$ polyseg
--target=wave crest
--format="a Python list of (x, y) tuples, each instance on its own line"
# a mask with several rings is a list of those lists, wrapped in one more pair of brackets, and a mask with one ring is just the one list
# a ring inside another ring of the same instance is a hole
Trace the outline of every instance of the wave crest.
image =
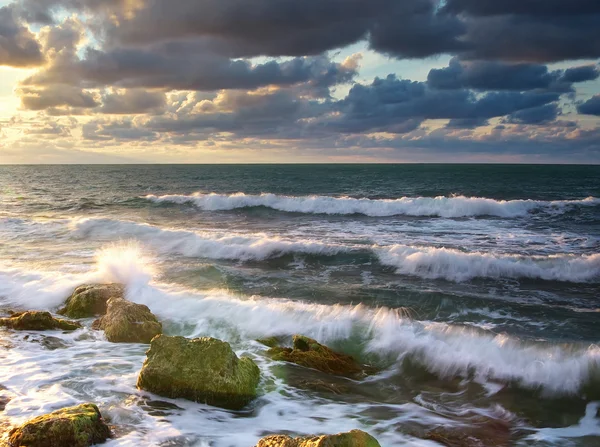
[(359, 214), (376, 217), (400, 215), (417, 216), (435, 216), (449, 218), (480, 216), (493, 216), (507, 218), (522, 217), (535, 210), (541, 210), (557, 213), (563, 213), (574, 206), (593, 206), (599, 204), (600, 200), (592, 197), (580, 200), (543, 201), (535, 200), (496, 200), (489, 198), (460, 196), (416, 197), (404, 197), (396, 199), (378, 199), (318, 196), (285, 196), (267, 193), (256, 195), (250, 195), (239, 193), (229, 195), (213, 193), (207, 194), (195, 193), (191, 195), (146, 195), (146, 199), (156, 203), (172, 203), (181, 204), (190, 203), (201, 209), (210, 211), (231, 210), (240, 208), (265, 207), (280, 211), (311, 214), (346, 215)]

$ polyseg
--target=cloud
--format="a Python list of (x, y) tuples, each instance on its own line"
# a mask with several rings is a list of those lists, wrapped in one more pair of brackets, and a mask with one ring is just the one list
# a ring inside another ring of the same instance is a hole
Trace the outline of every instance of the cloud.
[(131, 89), (122, 91), (115, 91), (102, 95), (102, 105), (99, 110), (100, 113), (109, 114), (124, 114), (161, 113), (165, 110), (166, 104), (166, 95), (162, 92), (154, 92), (138, 89)]
[(595, 66), (588, 66), (576, 67), (565, 70), (550, 71), (546, 65), (527, 63), (510, 63), (480, 60), (476, 61), (464, 61), (454, 57), (450, 62), (448, 67), (440, 69), (432, 69), (427, 76), (428, 83), (431, 87), (441, 89), (457, 89), (466, 88), (484, 91), (493, 90), (513, 90), (517, 91), (536, 90), (549, 90), (561, 92), (569, 92), (573, 90), (573, 83), (596, 79), (600, 73)]
[(98, 107), (100, 104), (98, 95), (92, 92), (66, 85), (58, 85), (51, 88), (22, 87), (17, 90), (17, 93), (21, 99), (22, 107), (29, 110), (42, 110), (60, 107), (66, 107), (88, 109)]
[(541, 106), (520, 110), (508, 115), (507, 122), (521, 124), (544, 124), (556, 120), (559, 113), (558, 106), (555, 104), (547, 104)]
[(16, 67), (25, 67), (36, 66), (42, 64), (44, 60), (40, 45), (36, 38), (17, 16), (12, 4), (8, 6), (0, 7), (0, 66), (4, 65)]
[(600, 116), (600, 95), (596, 95), (591, 98), (583, 103), (577, 106), (578, 112), (582, 114)]

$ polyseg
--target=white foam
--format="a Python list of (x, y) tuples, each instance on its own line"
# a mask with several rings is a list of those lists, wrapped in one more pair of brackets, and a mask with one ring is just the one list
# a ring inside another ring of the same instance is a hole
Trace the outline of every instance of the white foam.
[(221, 236), (184, 230), (166, 229), (146, 224), (102, 218), (87, 218), (74, 220), (73, 225), (76, 236), (90, 238), (134, 238), (149, 244), (160, 253), (170, 253), (193, 257), (201, 257), (210, 259), (261, 260), (290, 253), (314, 254), (319, 255), (334, 255), (348, 249), (344, 246), (335, 244), (328, 244), (306, 239), (294, 240), (288, 240), (276, 237), (269, 237), (263, 234), (251, 235)]
[(297, 197), (272, 194), (249, 195), (242, 193), (228, 195), (212, 193), (208, 194), (196, 193), (190, 195), (148, 195), (144, 198), (157, 203), (168, 202), (181, 204), (190, 203), (204, 210), (230, 210), (238, 208), (257, 207), (261, 206), (287, 212), (339, 215), (361, 214), (369, 216), (388, 216), (399, 215), (422, 216), (437, 216), (449, 218), (472, 216), (495, 216), (507, 218), (524, 216), (535, 209), (561, 213), (575, 206), (592, 206), (600, 203), (600, 199), (590, 197), (580, 200), (543, 201), (537, 200), (496, 200), (489, 198), (458, 196), (416, 197), (404, 197), (396, 199), (378, 199), (319, 196), (303, 196)]
[(375, 251), (381, 263), (396, 268), (397, 273), (417, 276), (425, 278), (441, 278), (457, 282), (466, 281), (477, 277), (486, 278), (535, 278), (549, 280), (576, 282), (584, 282), (594, 280), (600, 276), (600, 254), (584, 255), (566, 255), (529, 256), (476, 252), (463, 252), (456, 249), (399, 245), (394, 245), (389, 247), (376, 247)]

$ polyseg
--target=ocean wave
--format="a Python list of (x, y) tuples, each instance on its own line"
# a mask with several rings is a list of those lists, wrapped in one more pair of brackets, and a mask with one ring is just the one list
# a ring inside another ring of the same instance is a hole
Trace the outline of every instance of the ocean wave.
[(567, 254), (540, 256), (525, 256), (519, 255), (476, 252), (465, 252), (449, 248), (421, 247), (402, 245), (395, 245), (387, 247), (375, 247), (375, 252), (381, 263), (395, 268), (398, 274), (412, 275), (432, 279), (443, 279), (460, 282), (476, 278), (528, 278), (559, 281), (576, 282), (584, 282), (591, 281), (600, 277), (600, 254), (582, 255), (571, 255)]
[(479, 216), (493, 216), (507, 218), (522, 217), (535, 210), (541, 210), (553, 213), (563, 213), (576, 206), (592, 206), (600, 204), (600, 199), (590, 197), (580, 200), (543, 201), (537, 200), (496, 200), (489, 198), (458, 196), (418, 197), (404, 197), (396, 199), (378, 199), (318, 196), (305, 196), (297, 197), (272, 194), (249, 195), (242, 193), (228, 195), (213, 193), (208, 194), (196, 193), (191, 195), (146, 195), (146, 199), (156, 203), (172, 203), (181, 204), (190, 203), (201, 209), (212, 211), (256, 207), (265, 207), (286, 212), (313, 214), (344, 215), (362, 214), (362, 215), (378, 217), (399, 215), (420, 216), (436, 216), (448, 218)]
[(283, 299), (233, 296), (223, 291), (202, 292), (154, 282), (152, 262), (133, 245), (115, 246), (99, 253), (96, 266), (88, 273), (64, 277), (60, 274), (0, 269), (0, 276), (12, 283), (10, 290), (3, 290), (1, 303), (20, 303), (28, 308), (53, 309), (69, 295), (66, 287), (90, 281), (120, 281), (126, 284), (127, 295), (130, 300), (146, 305), (169, 326), (171, 332), (180, 332), (189, 337), (208, 335), (231, 341), (248, 340), (266, 336), (302, 333), (325, 343), (334, 344), (356, 338), (367, 354), (393, 360), (395, 367), (399, 369), (407, 357), (442, 378), (460, 377), (514, 384), (529, 388), (543, 388), (546, 393), (559, 395), (580, 393), (588, 385), (597, 383), (600, 367), (600, 348), (594, 345), (527, 342), (505, 335), (494, 335), (450, 324), (411, 320), (402, 309), (374, 308), (363, 305), (331, 305), (291, 301)]
[(290, 240), (258, 234), (229, 236), (185, 230), (166, 229), (147, 224), (104, 218), (83, 218), (72, 221), (72, 229), (76, 237), (112, 240), (132, 239), (142, 242), (161, 254), (176, 254), (192, 257), (246, 261), (260, 261), (289, 254), (332, 256), (349, 253), (373, 255), (382, 265), (394, 267), (398, 274), (416, 276), (429, 279), (443, 279), (456, 282), (462, 282), (477, 278), (527, 278), (571, 282), (588, 282), (600, 277), (600, 254), (585, 255), (559, 254), (536, 256), (481, 252), (464, 252), (456, 249), (394, 244), (388, 246), (327, 243), (307, 239)]
[(185, 230), (165, 229), (146, 224), (103, 218), (86, 218), (74, 220), (73, 225), (75, 235), (79, 237), (112, 238), (117, 237), (122, 238), (126, 237), (133, 238), (147, 243), (159, 252), (179, 254), (190, 257), (201, 257), (211, 259), (222, 259), (246, 261), (255, 260), (263, 260), (292, 253), (333, 256), (350, 248), (336, 244), (328, 244), (310, 240), (288, 240), (264, 235), (242, 236), (218, 236)]

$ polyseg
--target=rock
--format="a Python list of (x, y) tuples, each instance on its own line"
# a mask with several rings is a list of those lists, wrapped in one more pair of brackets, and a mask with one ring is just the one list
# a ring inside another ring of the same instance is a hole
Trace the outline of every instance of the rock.
[(77, 406), (65, 408), (46, 415), (39, 416), (10, 431), (9, 436), (9, 446), (18, 447), (85, 447), (104, 442), (111, 435), (110, 430), (104, 421), (96, 405), (89, 403)]
[(353, 357), (344, 354), (338, 353), (310, 338), (299, 335), (293, 336), (293, 348), (279, 347), (272, 348), (266, 353), (275, 360), (291, 362), (306, 367), (315, 369), (326, 373), (353, 378), (361, 377), (367, 374), (364, 369)]
[(273, 336), (271, 337), (260, 339), (256, 339), (256, 341), (268, 347), (273, 348), (278, 347), (281, 343), (282, 342), (280, 337)]
[(77, 287), (65, 303), (65, 306), (57, 313), (73, 318), (87, 318), (105, 314), (107, 310), (107, 301), (112, 297), (124, 298), (124, 286), (120, 284), (92, 284), (90, 285), (84, 285)]
[(0, 385), (0, 411), (4, 411), (5, 408), (7, 404), (11, 401), (11, 397), (9, 396), (7, 392), (8, 390), (2, 385)]
[(130, 302), (120, 298), (112, 298), (108, 301), (106, 315), (97, 320), (92, 324), (92, 328), (98, 330), (104, 330), (106, 336), (109, 341), (114, 342), (149, 343), (153, 337), (162, 333), (162, 325), (152, 313), (147, 306)]
[(228, 343), (209, 337), (190, 339), (179, 336), (158, 335), (152, 341), (137, 382), (138, 387), (162, 396), (173, 398), (182, 398), (228, 409), (239, 410), (256, 397), (260, 373), (254, 361), (247, 357), (238, 358)]
[(480, 447), (484, 446), (507, 447), (513, 444), (511, 438), (511, 427), (509, 422), (502, 420), (486, 419), (481, 421), (475, 421), (475, 424), (471, 427), (451, 428), (453, 427), (440, 427), (426, 434), (425, 439), (434, 441), (447, 447)]
[(260, 440), (255, 447), (381, 447), (376, 439), (367, 433), (359, 430), (353, 430), (349, 432), (332, 435), (327, 435), (312, 437), (302, 437), (294, 438), (284, 435), (275, 435), (266, 437)]
[(59, 338), (57, 337), (42, 335), (26, 335), (22, 339), (31, 342), (39, 343), (43, 347), (49, 350), (63, 349), (69, 346)]
[(36, 331), (49, 330), (60, 330), (71, 331), (82, 327), (79, 323), (62, 319), (54, 318), (49, 312), (27, 311), (26, 312), (16, 313), (7, 318), (0, 318), (0, 326), (5, 326), (5, 327), (17, 330), (32, 330)]

